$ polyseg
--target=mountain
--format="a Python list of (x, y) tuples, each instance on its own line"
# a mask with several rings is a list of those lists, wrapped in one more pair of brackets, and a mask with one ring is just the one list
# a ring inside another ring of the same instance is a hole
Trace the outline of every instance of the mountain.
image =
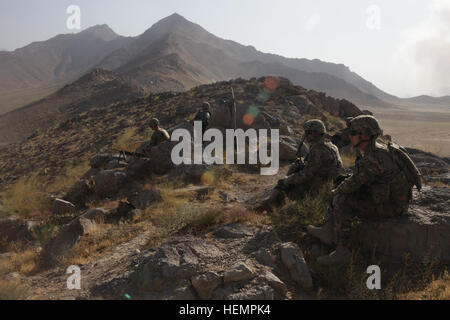
[(105, 106), (118, 102), (123, 102), (136, 99), (145, 95), (143, 89), (132, 80), (113, 72), (100, 69), (94, 69), (73, 83), (65, 86), (56, 92), (43, 99), (3, 115), (0, 115), (0, 145), (9, 143), (19, 141), (27, 137), (37, 130), (44, 130), (55, 123), (78, 117), (91, 108)]
[(401, 99), (401, 101), (406, 102), (411, 105), (416, 106), (420, 106), (427, 105), (436, 107), (449, 108), (450, 108), (450, 96), (437, 97), (433, 97), (426, 95), (423, 95), (419, 96), (405, 99)]
[(345, 98), (360, 106), (392, 107), (396, 105), (415, 106), (426, 106), (428, 101), (400, 99), (383, 91), (350, 70), (348, 66), (315, 60), (287, 58), (277, 55), (260, 52), (252, 46), (245, 46), (233, 41), (219, 38), (176, 13), (159, 21), (139, 36), (126, 38), (118, 35), (106, 25), (92, 27), (77, 34), (59, 35), (47, 41), (34, 43), (26, 47), (10, 52), (0, 52), (0, 66), (3, 72), (0, 77), (0, 113), (8, 111), (45, 96), (79, 77), (93, 68), (109, 70), (134, 79), (148, 92), (183, 91), (199, 85), (237, 78), (250, 78), (271, 74), (289, 78), (296, 84), (312, 90), (323, 91), (336, 98)]
[[(36, 94), (29, 96), (29, 92), (38, 92), (37, 97), (41, 98), (60, 87), (78, 78), (91, 69), (106, 55), (127, 43), (131, 39), (116, 35), (107, 25), (98, 25), (76, 34), (59, 35), (47, 41), (37, 42), (11, 52), (0, 52), (0, 96), (0, 108), (0, 113), (6, 112), (23, 105), (36, 99)], [(21, 95), (26, 92), (25, 97), (21, 97), (11, 105), (9, 101)]]
[(289, 59), (279, 56), (260, 52), (251, 46), (244, 46), (236, 42), (219, 38), (208, 32), (200, 26), (189, 21), (176, 13), (155, 24), (148, 30), (125, 46), (109, 54), (98, 66), (107, 69), (111, 69), (134, 78), (149, 90), (154, 92), (172, 90), (182, 91), (201, 84), (241, 77), (247, 78), (256, 77), (272, 74), (290, 78), (295, 84), (303, 86), (309, 89), (324, 91), (338, 98), (345, 98), (362, 105), (369, 104), (375, 104), (379, 106), (388, 106), (386, 102), (380, 100), (374, 94), (382, 91), (352, 72), (345, 66), (322, 62), (318, 60), (311, 61), (304, 59)]

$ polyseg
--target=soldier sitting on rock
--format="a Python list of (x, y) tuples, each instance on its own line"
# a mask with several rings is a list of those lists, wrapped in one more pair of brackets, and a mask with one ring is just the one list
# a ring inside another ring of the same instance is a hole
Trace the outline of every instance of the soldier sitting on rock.
[(256, 208), (257, 211), (271, 211), (273, 207), (280, 206), (288, 193), (289, 197), (295, 199), (302, 198), (308, 191), (312, 194), (317, 193), (324, 184), (337, 178), (343, 171), (343, 164), (337, 147), (330, 142), (325, 140), (326, 130), (324, 123), (320, 120), (311, 120), (306, 122), (303, 127), (305, 131), (305, 140), (310, 146), (309, 152), (305, 160), (303, 169), (290, 175), (286, 178), (279, 181), (269, 198)]
[[(337, 244), (336, 250), (329, 255), (318, 258), (318, 263), (329, 264), (350, 263), (351, 253), (349, 249), (351, 228), (366, 218), (380, 219), (402, 215), (406, 213), (412, 197), (412, 190), (413, 182), (408, 177), (408, 171), (400, 160), (396, 160), (396, 154), (402, 155), (406, 165), (411, 165), (412, 171), (417, 170), (406, 154), (400, 154), (401, 150), (390, 145), (387, 146), (376, 141), (382, 135), (382, 131), (377, 120), (372, 116), (363, 115), (351, 120), (349, 137), (353, 146), (361, 151), (362, 157), (356, 160), (356, 171), (332, 191), (333, 198), (331, 214), (328, 220), (323, 227), (308, 226), (307, 230), (312, 235), (318, 238), (326, 245)], [(420, 182), (417, 182), (418, 188), (420, 188)]]
[(155, 118), (154, 118), (149, 121), (149, 125), (153, 132), (152, 136), (149, 142), (144, 144), (142, 147), (142, 152), (149, 156), (150, 156), (151, 147), (152, 148), (157, 146), (163, 142), (170, 140), (170, 136), (167, 131), (159, 126), (159, 120)]
[(209, 103), (208, 102), (204, 102), (201, 107), (201, 108), (196, 115), (194, 119), (194, 121), (201, 121), (202, 123), (202, 133), (204, 134), (206, 130), (207, 130), (209, 126), (209, 122), (211, 117), (211, 107)]

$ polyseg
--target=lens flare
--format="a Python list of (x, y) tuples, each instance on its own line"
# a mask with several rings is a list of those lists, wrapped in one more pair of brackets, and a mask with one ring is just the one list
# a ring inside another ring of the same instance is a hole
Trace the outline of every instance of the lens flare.
[(206, 186), (212, 185), (214, 181), (214, 176), (213, 174), (209, 172), (205, 172), (201, 177), (201, 183)]
[(243, 116), (243, 120), (244, 124), (249, 126), (253, 124), (254, 121), (254, 117), (250, 114), (249, 115), (248, 113)]
[(255, 118), (259, 115), (260, 111), (258, 107), (253, 105), (251, 105), (248, 109), (246, 113), (252, 115), (254, 119)]

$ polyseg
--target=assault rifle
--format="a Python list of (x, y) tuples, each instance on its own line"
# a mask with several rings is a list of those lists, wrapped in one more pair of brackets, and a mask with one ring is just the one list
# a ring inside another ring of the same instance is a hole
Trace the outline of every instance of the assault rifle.
[(138, 158), (143, 159), (150, 159), (150, 156), (146, 154), (137, 152), (132, 152), (121, 150), (114, 150), (118, 152), (119, 152), (119, 161), (123, 158), (125, 161), (127, 156), (133, 157), (134, 159)]

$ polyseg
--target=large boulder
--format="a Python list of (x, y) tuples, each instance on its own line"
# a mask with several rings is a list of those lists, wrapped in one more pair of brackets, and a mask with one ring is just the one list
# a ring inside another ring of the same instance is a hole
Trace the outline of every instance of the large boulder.
[(81, 179), (73, 185), (64, 197), (63, 199), (69, 201), (69, 202), (74, 204), (77, 208), (84, 208), (86, 202), (88, 198), (92, 193), (93, 187), (92, 188), (92, 183), (90, 179)]
[(69, 213), (70, 214), (75, 213), (77, 210), (74, 204), (64, 200), (57, 198), (53, 200), (52, 207), (52, 213), (56, 215), (60, 215)]
[(117, 193), (127, 180), (127, 176), (125, 172), (121, 171), (108, 170), (104, 170), (99, 172), (94, 178), (94, 186), (95, 194), (100, 197), (111, 197), (117, 194)]
[(77, 243), (81, 236), (87, 235), (95, 231), (97, 227), (96, 223), (94, 221), (81, 217), (75, 219), (71, 222), (61, 227), (55, 237), (48, 242), (41, 252), (41, 265), (44, 267), (50, 267), (58, 263), (63, 256), (68, 253), (71, 248)]
[(181, 281), (192, 278), (197, 273), (198, 259), (189, 246), (183, 243), (172, 245), (169, 243), (158, 249), (158, 251), (151, 257), (137, 270), (133, 273), (132, 278), (135, 285), (139, 288), (149, 291), (162, 291), (169, 288), (177, 287)]
[(411, 259), (417, 261), (429, 261), (433, 259), (440, 259), (444, 261), (450, 261), (450, 188), (435, 188), (425, 187), (421, 195), (415, 194), (415, 198), (409, 210), (407, 215), (400, 217), (367, 222), (361, 225), (357, 233), (356, 240), (361, 243), (363, 247), (370, 252), (374, 250), (392, 260), (400, 262), (404, 258), (405, 254), (409, 254)]
[(171, 157), (172, 153), (172, 149), (178, 144), (178, 142), (166, 141), (151, 149), (151, 157), (149, 161), (149, 166), (153, 173), (161, 175), (167, 173), (175, 167)]
[(91, 168), (98, 169), (102, 168), (108, 164), (113, 158), (110, 154), (100, 154), (91, 159), (89, 164)]
[(145, 190), (137, 191), (128, 196), (128, 202), (134, 206), (135, 208), (143, 210), (145, 209), (152, 204), (157, 202), (161, 202), (162, 198), (161, 193), (157, 190), (151, 189), (149, 190)]
[(4, 241), (9, 242), (32, 240), (33, 238), (32, 231), (37, 225), (37, 223), (32, 221), (24, 221), (16, 217), (8, 217), (6, 218), (0, 218), (0, 242)]
[(284, 243), (279, 246), (281, 260), (284, 266), (288, 269), (289, 273), (293, 280), (303, 288), (307, 290), (312, 289), (313, 285), (312, 278), (308, 267), (301, 251), (299, 247), (294, 243)]

